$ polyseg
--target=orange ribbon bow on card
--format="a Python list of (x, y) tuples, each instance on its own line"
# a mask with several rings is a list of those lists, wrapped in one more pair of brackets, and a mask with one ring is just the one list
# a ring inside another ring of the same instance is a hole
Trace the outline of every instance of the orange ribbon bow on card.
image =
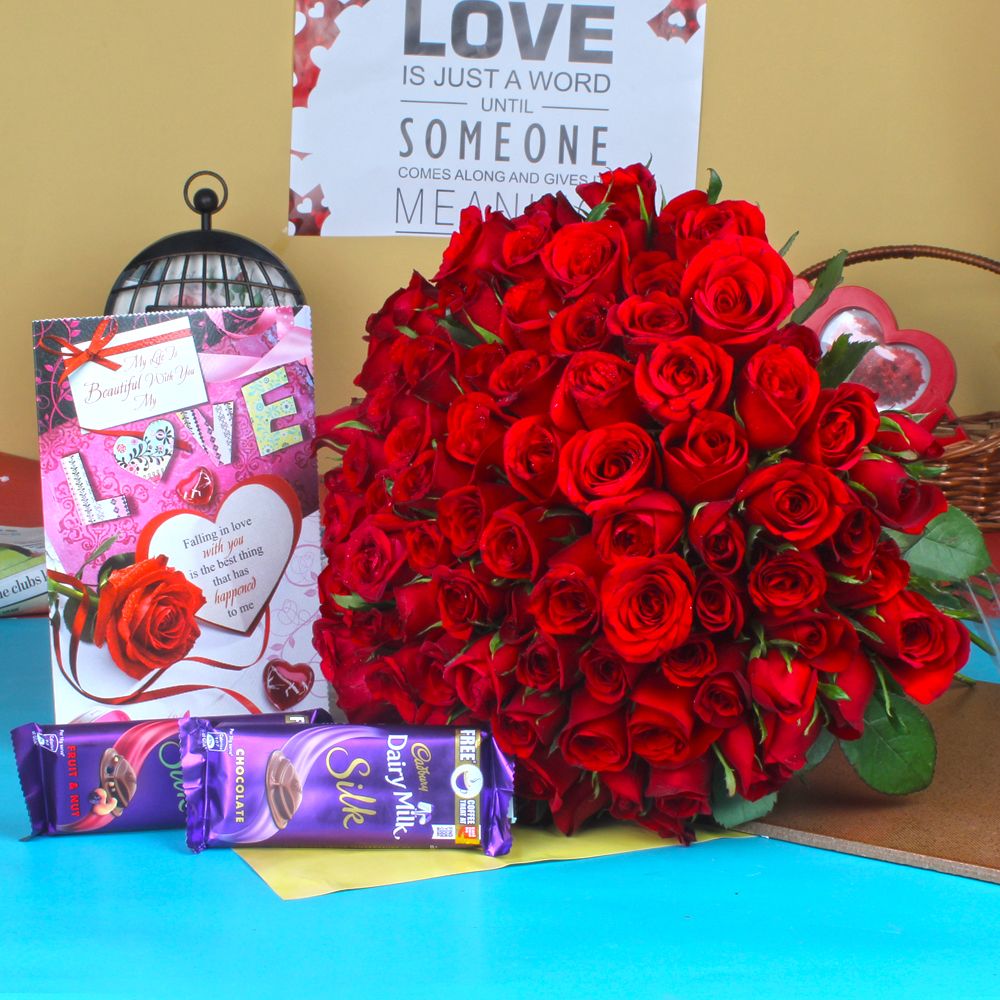
[(81, 349), (64, 338), (53, 338), (54, 343), (70, 353), (69, 357), (62, 355), (65, 359), (64, 369), (60, 376), (60, 382), (64, 381), (81, 366), (89, 362), (95, 362), (113, 371), (120, 369), (121, 365), (104, 355), (117, 331), (117, 323), (110, 317), (105, 319), (98, 325), (93, 338), (87, 348)]

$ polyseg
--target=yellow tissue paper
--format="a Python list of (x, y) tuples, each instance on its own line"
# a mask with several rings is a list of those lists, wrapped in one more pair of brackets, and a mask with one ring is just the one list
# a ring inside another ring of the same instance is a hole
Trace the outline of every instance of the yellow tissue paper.
[[(675, 839), (664, 840), (653, 832), (630, 825), (605, 823), (567, 838), (552, 828), (515, 827), (513, 848), (507, 856), (491, 858), (472, 850), (452, 850), (305, 848), (243, 848), (236, 851), (264, 881), (283, 899), (299, 899), (346, 890), (418, 881), (437, 877), (498, 869), (510, 865), (549, 861), (574, 860), (679, 845)], [(696, 842), (700, 843), (743, 834), (698, 830)]]

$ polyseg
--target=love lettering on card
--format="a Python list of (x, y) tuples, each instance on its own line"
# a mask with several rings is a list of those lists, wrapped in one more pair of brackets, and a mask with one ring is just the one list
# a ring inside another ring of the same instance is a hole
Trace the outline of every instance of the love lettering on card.
[(313, 453), (314, 403), (309, 308), (274, 307), (143, 314), (38, 321), (33, 325), (56, 720), (67, 721), (108, 706), (135, 717), (305, 709), (327, 704), (312, 644), (320, 563), (317, 471)]

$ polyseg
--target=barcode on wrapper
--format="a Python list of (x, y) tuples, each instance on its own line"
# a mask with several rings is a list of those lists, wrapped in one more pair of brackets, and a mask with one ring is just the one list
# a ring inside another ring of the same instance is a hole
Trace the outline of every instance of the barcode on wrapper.
[(454, 841), (456, 837), (456, 826), (447, 824), (432, 824), (432, 839), (437, 840), (447, 840)]

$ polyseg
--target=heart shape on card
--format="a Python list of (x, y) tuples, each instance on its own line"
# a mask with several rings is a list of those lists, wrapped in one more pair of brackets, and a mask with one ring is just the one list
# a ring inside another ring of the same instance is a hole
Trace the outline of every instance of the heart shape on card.
[[(819, 336), (822, 350), (827, 351), (840, 335), (849, 334), (853, 340), (872, 340), (878, 343), (862, 360), (847, 379), (866, 386), (879, 394), (877, 405), (880, 410), (903, 409), (919, 413), (928, 413), (947, 409), (956, 381), (955, 363), (950, 351), (937, 337), (924, 331), (899, 328), (895, 317), (887, 303), (871, 290), (856, 286), (841, 286), (833, 291), (827, 301), (804, 323)], [(809, 284), (797, 278), (794, 289), (796, 306), (805, 300), (810, 290)]]
[(315, 679), (314, 670), (306, 663), (291, 664), (281, 659), (273, 659), (266, 664), (263, 674), (263, 682), (267, 698), (278, 711), (287, 711), (303, 700), (312, 689)]
[(262, 475), (239, 484), (224, 497), (214, 518), (190, 511), (167, 511), (148, 521), (136, 544), (136, 560), (165, 554), (169, 565), (178, 570), (202, 590), (206, 601), (196, 617), (225, 630), (248, 634), (256, 627), (281, 579), (297, 543), (301, 529), (302, 514), (297, 495), (283, 479), (272, 475)]
[(175, 447), (175, 432), (171, 423), (164, 419), (152, 420), (140, 437), (139, 433), (120, 435), (114, 442), (112, 453), (117, 464), (124, 470), (144, 479), (154, 482), (160, 482), (173, 456)]

